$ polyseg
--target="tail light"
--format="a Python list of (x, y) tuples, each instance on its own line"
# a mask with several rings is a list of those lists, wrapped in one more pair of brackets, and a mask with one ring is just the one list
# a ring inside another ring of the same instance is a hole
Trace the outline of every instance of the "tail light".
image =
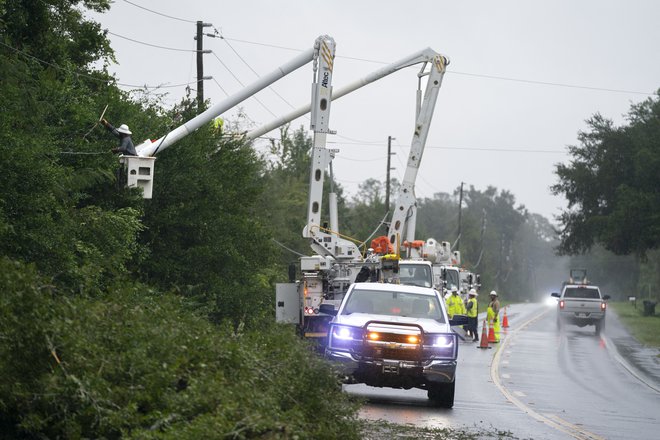
[(600, 307), (601, 311), (605, 311), (606, 309), (606, 304), (605, 302), (601, 302), (601, 303)]
[(565, 301), (564, 300), (560, 300), (559, 303), (559, 307), (560, 309), (564, 309), (565, 303)]

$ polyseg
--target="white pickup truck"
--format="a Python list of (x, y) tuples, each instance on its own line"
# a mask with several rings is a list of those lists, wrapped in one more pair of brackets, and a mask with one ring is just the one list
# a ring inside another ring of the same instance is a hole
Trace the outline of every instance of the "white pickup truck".
[(564, 324), (572, 324), (581, 327), (589, 325), (594, 325), (596, 334), (599, 334), (604, 327), (606, 314), (607, 305), (606, 300), (610, 299), (609, 295), (602, 296), (600, 290), (597, 286), (588, 284), (565, 284), (561, 293), (551, 293), (552, 296), (558, 298), (557, 305), (557, 328), (561, 330)]
[(456, 315), (451, 321), (447, 315), (444, 301), (438, 291), (433, 288), (383, 283), (353, 283), (337, 311), (332, 304), (321, 304), (321, 311), (334, 316), (329, 327), (325, 357), (335, 362), (340, 371), (345, 375), (348, 383), (363, 383), (371, 386), (409, 389), (414, 387), (427, 390), (428, 397), (435, 405), (446, 408), (453, 408), (458, 349), (458, 338), (451, 328), (452, 325), (464, 325), (467, 321), (466, 316)]

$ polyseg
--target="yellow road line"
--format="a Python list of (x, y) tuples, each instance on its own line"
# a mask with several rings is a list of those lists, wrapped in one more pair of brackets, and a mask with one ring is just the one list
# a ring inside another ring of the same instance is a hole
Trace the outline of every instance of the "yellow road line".
[(574, 438), (581, 440), (606, 440), (605, 438), (597, 435), (568, 422), (553, 414), (541, 414), (537, 412), (509, 392), (501, 382), (499, 378), (499, 366), (501, 358), (501, 354), (506, 346), (516, 333), (544, 316), (550, 310), (546, 310), (541, 313), (531, 318), (514, 330), (508, 332), (507, 336), (498, 347), (494, 355), (491, 367), (491, 377), (493, 381), (505, 398), (536, 420), (567, 434)]

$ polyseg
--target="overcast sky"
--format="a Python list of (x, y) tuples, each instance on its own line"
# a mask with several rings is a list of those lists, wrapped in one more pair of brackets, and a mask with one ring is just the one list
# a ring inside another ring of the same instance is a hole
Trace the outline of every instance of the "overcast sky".
[[(585, 120), (597, 112), (621, 125), (631, 105), (646, 99), (660, 87), (660, 2), (655, 0), (450, 1), (336, 0), (252, 0), (230, 1), (192, 0), (115, 0), (109, 13), (93, 16), (109, 34), (119, 64), (110, 67), (122, 85), (175, 85), (195, 82), (195, 23), (198, 19), (213, 25), (206, 32), (218, 31), (225, 39), (204, 37), (204, 48), (214, 52), (204, 56), (204, 73), (214, 78), (205, 82), (205, 96), (213, 105), (257, 79), (257, 75), (267, 74), (311, 46), (319, 35), (328, 34), (337, 44), (333, 83), (335, 89), (428, 46), (452, 60), (443, 81), (416, 186), (417, 197), (431, 197), (438, 192), (451, 192), (463, 182), (483, 191), (490, 185), (513, 192), (518, 203), (552, 220), (565, 206), (564, 199), (550, 195), (549, 187), (556, 182), (555, 163), (570, 161), (565, 146), (577, 144), (577, 132), (586, 128)], [(333, 163), (335, 178), (350, 194), (355, 194), (358, 184), (368, 178), (385, 181), (387, 136), (395, 137), (392, 176), (402, 179), (413, 132), (418, 68), (410, 67), (333, 102), (329, 125), (338, 135), (329, 137), (329, 147), (341, 149)], [(240, 105), (255, 128), (309, 102), (312, 68), (310, 63), (277, 83)], [(185, 94), (185, 86), (161, 88), (169, 94), (165, 104), (172, 105)], [(165, 133), (147, 133), (131, 125), (137, 141)], [(309, 128), (308, 119), (299, 118), (291, 126)], [(224, 117), (236, 118), (236, 111), (228, 111)]]

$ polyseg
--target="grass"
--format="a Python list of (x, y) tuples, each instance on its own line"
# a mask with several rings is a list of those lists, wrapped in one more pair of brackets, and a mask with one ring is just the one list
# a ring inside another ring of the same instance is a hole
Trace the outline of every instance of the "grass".
[[(636, 308), (631, 304), (627, 302), (617, 302), (611, 301), (607, 303), (617, 314), (633, 336), (642, 343), (650, 347), (660, 348), (660, 313), (656, 310), (655, 316), (643, 316), (643, 304), (639, 301)], [(660, 304), (655, 307), (660, 307)]]

